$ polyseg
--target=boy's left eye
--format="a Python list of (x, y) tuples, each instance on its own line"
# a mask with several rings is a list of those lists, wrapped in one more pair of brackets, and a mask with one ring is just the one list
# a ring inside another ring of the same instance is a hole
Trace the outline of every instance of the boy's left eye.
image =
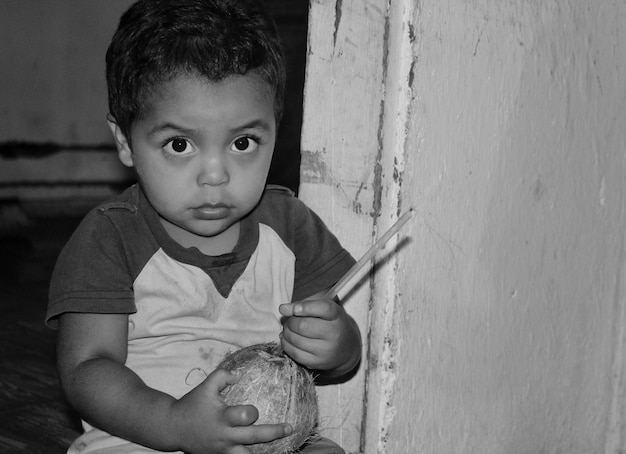
[(239, 153), (252, 153), (257, 149), (259, 145), (257, 141), (251, 137), (245, 136), (235, 139), (231, 145), (231, 149)]

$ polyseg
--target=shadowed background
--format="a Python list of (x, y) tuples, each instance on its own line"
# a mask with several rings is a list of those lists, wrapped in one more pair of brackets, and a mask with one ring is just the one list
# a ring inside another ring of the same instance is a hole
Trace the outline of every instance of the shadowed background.
[[(3, 121), (0, 125), (0, 453), (56, 454), (64, 452), (80, 430), (77, 417), (63, 400), (55, 368), (55, 332), (44, 326), (48, 283), (57, 255), (86, 210), (133, 181), (132, 174), (120, 165), (104, 119), (107, 111), (104, 72), (104, 54), (120, 14), (132, 2), (128, 0), (49, 0), (7, 0), (2, 3), (3, 13), (0, 18), (0, 111)], [(307, 31), (308, 1), (267, 0), (267, 6), (276, 21), (283, 39), (287, 64), (285, 111), (279, 132), (269, 182), (285, 185), (297, 192), (299, 183), (300, 138)]]

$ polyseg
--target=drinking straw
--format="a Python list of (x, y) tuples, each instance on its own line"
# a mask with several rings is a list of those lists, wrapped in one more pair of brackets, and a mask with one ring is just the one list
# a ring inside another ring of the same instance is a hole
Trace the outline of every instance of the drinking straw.
[(414, 214), (414, 210), (412, 207), (400, 217), (365, 253), (340, 279), (334, 286), (330, 288), (324, 296), (324, 299), (333, 299), (341, 290), (374, 256), (390, 239), (395, 234), (399, 231), (402, 227)]

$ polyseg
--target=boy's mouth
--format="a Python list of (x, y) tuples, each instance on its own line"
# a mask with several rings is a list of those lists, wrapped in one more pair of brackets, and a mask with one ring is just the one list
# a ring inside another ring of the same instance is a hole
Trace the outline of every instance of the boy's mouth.
[(228, 216), (230, 212), (231, 207), (229, 205), (222, 203), (218, 203), (214, 204), (210, 203), (206, 203), (192, 208), (192, 212), (197, 219), (204, 220), (215, 220), (222, 219)]

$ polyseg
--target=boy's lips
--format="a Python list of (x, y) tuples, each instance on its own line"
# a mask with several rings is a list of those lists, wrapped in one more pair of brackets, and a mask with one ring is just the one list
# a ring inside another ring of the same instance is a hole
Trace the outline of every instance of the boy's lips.
[(207, 203), (192, 208), (192, 211), (197, 219), (204, 220), (215, 220), (222, 219), (228, 216), (230, 212), (231, 207), (229, 205), (222, 203)]

